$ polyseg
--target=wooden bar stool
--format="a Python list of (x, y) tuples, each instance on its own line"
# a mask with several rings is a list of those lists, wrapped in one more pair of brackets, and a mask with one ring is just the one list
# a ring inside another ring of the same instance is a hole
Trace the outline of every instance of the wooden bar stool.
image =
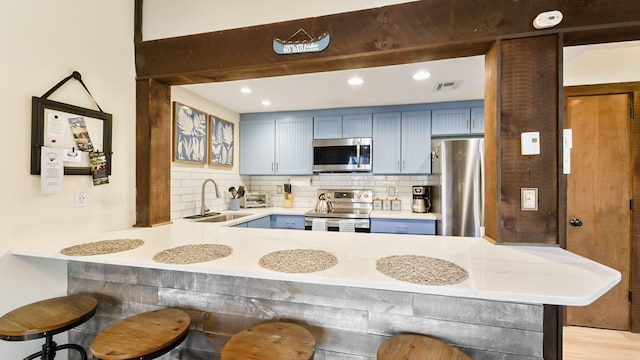
[(315, 340), (312, 334), (304, 327), (294, 324), (286, 322), (270, 322), (251, 327), (233, 336), (224, 346), (221, 353), (221, 360), (245, 360), (249, 359), (260, 360), (305, 360), (312, 359), (315, 349)]
[(444, 360), (472, 360), (472, 358), (453, 346), (443, 342), (427, 336), (410, 334), (402, 334), (393, 336), (384, 341), (377, 350), (377, 360), (415, 360), (419, 359)]
[(45, 343), (40, 351), (29, 356), (23, 360), (30, 360), (38, 358), (46, 360), (53, 360), (58, 350), (66, 349), (78, 351), (83, 360), (87, 359), (86, 351), (78, 344), (68, 344), (58, 345), (53, 340), (53, 336), (68, 330), (89, 320), (95, 313), (98, 303), (97, 299), (89, 295), (71, 295), (39, 301), (13, 310), (0, 318), (0, 339), (10, 341), (25, 341), (45, 337)]
[(119, 321), (111, 325), (96, 335), (91, 345), (91, 350), (96, 359), (109, 360), (117, 360), (132, 359), (143, 360), (154, 359), (170, 351), (180, 344), (187, 336), (191, 320), (188, 314), (180, 309), (167, 308), (136, 315)]

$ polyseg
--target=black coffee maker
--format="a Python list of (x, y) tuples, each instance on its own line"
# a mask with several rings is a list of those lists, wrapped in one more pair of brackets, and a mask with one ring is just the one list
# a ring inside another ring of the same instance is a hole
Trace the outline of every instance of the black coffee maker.
[(425, 213), (431, 210), (431, 186), (421, 186), (412, 186), (412, 191), (413, 199), (411, 207), (412, 212), (419, 213)]

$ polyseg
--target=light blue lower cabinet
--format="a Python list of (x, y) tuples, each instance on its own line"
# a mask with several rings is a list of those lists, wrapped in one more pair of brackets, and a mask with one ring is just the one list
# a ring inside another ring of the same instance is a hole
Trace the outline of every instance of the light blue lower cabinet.
[(291, 229), (304, 230), (305, 228), (303, 215), (270, 215), (272, 216), (267, 216), (234, 225), (233, 227), (258, 228), (271, 229), (269, 228), (278, 229)]
[(271, 216), (266, 216), (258, 219), (252, 220), (246, 223), (248, 228), (263, 228), (267, 229), (271, 228)]
[(304, 215), (271, 215), (271, 228), (286, 229), (291, 229), (304, 230), (305, 228), (304, 219)]
[(421, 220), (399, 219), (393, 219), (371, 218), (371, 233), (382, 233), (405, 234), (436, 235), (436, 220)]
[(271, 227), (271, 216), (267, 216), (241, 223), (232, 226), (234, 227), (255, 228), (261, 228), (270, 229)]

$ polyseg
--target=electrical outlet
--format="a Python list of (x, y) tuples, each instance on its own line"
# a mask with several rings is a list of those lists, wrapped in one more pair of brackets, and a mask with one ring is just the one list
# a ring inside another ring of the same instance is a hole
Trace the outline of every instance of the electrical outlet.
[(85, 190), (76, 190), (75, 193), (74, 201), (75, 207), (84, 207), (86, 206), (88, 201), (87, 196), (87, 194)]
[(395, 196), (395, 187), (389, 187), (388, 190), (388, 196)]
[(521, 188), (521, 210), (530, 211), (538, 211), (538, 188)]
[(281, 185), (277, 185), (277, 194), (282, 194), (283, 192), (283, 186)]

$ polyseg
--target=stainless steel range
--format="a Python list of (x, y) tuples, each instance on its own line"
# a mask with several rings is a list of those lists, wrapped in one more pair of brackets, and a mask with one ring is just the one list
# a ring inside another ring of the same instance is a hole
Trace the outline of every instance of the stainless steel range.
[(364, 189), (356, 190), (351, 189), (347, 190), (343, 189), (321, 189), (317, 191), (318, 198), (322, 194), (326, 194), (328, 199), (333, 203), (333, 210), (330, 212), (318, 212), (314, 209), (305, 213), (305, 230), (311, 230), (314, 223), (313, 219), (322, 219), (326, 220), (326, 226), (328, 231), (338, 231), (342, 228), (347, 228), (353, 223), (356, 232), (370, 232), (370, 216), (373, 206), (373, 191)]

